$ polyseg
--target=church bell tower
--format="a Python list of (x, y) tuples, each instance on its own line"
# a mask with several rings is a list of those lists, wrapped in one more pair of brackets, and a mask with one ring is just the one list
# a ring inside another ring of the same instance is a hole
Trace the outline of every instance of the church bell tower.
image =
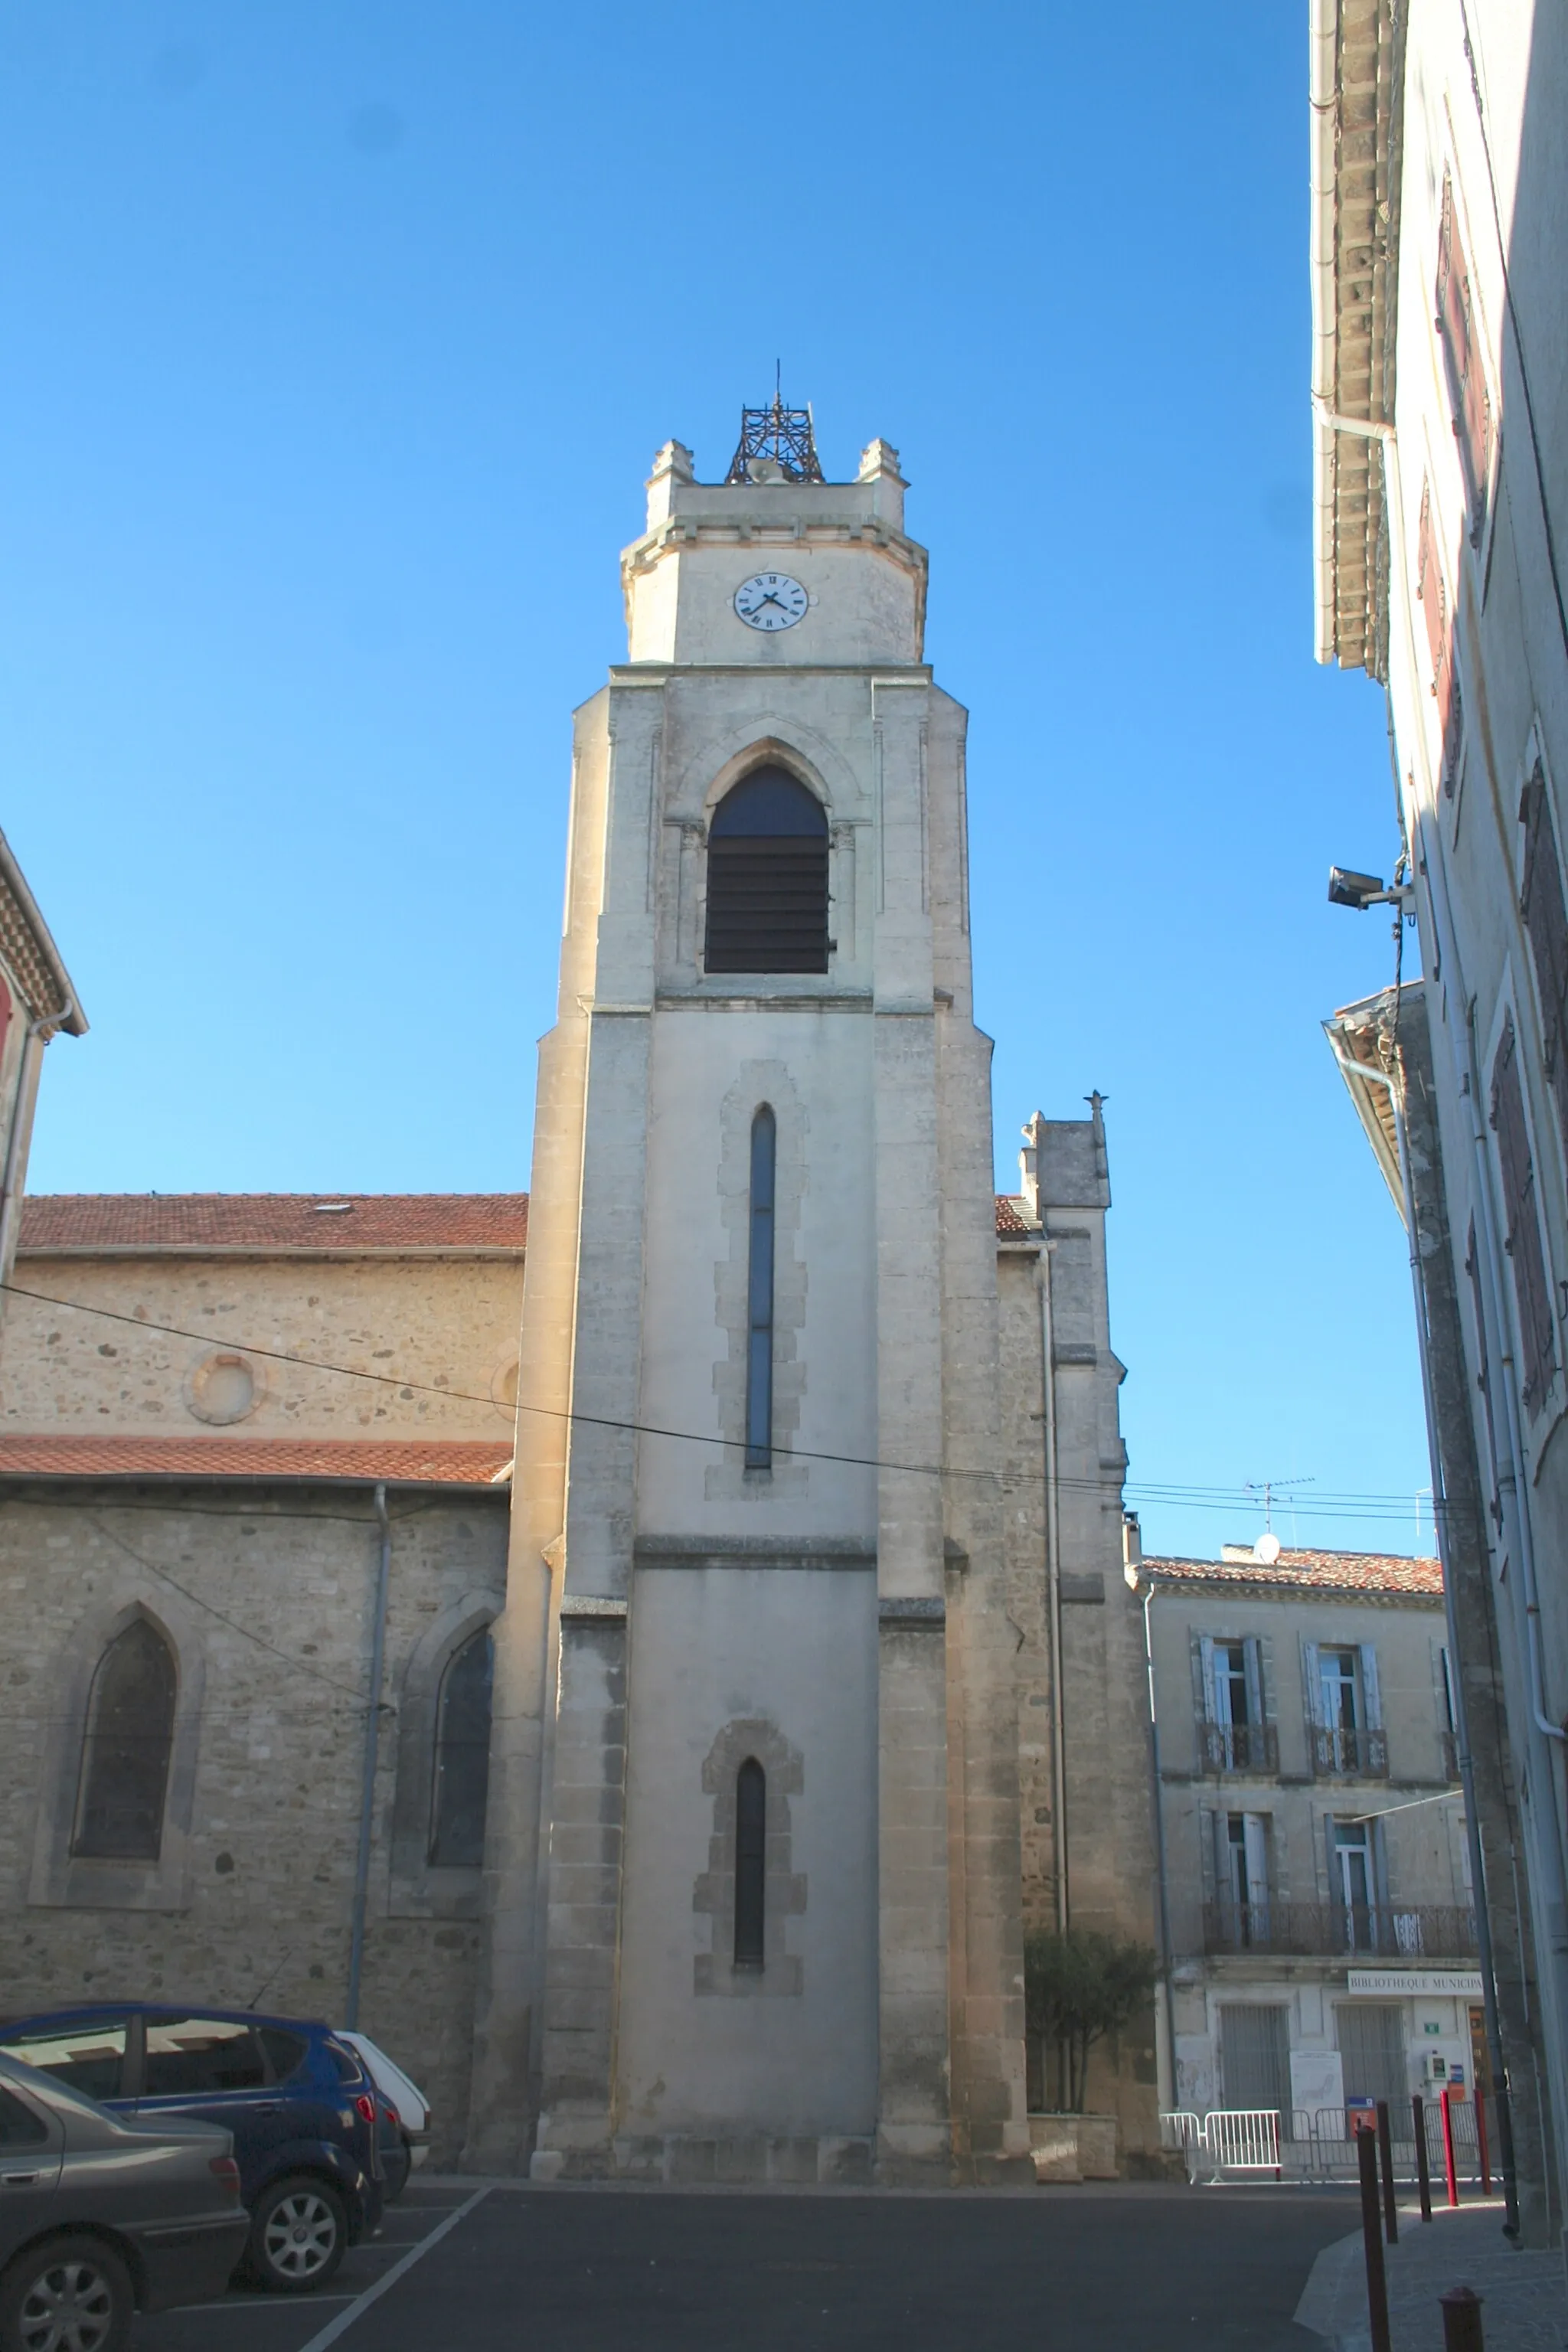
[(963, 712), (922, 662), (927, 552), (907, 535), (898, 452), (874, 439), (849, 483), (823, 479), (809, 415), (750, 410), (726, 480), (704, 485), (678, 441), (657, 454), (644, 531), (622, 556), (629, 657), (576, 715), (558, 1017), (541, 1048), (507, 1606), (497, 1633), (485, 1937), (468, 2162), (569, 2177), (897, 2181), (1026, 2178), (1016, 1725), (1001, 1582), (995, 1234), (987, 1042), (972, 1022)]

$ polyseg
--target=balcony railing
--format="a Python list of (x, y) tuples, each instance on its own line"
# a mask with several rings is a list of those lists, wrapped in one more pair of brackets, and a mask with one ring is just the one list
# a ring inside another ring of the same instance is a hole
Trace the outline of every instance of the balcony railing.
[(1205, 1721), (1200, 1726), (1204, 1771), (1213, 1773), (1274, 1774), (1278, 1769), (1278, 1729), (1273, 1724), (1229, 1725)]
[(1389, 1770), (1385, 1732), (1379, 1728), (1314, 1726), (1311, 1731), (1313, 1764), (1317, 1776), (1365, 1780), (1386, 1779)]
[(1207, 1903), (1205, 1906), (1205, 1950), (1209, 1953), (1248, 1952), (1307, 1955), (1377, 1954), (1396, 1958), (1420, 1956), (1444, 1959), (1471, 1957), (1477, 1950), (1474, 1910), (1456, 1906), (1350, 1906), (1272, 1902), (1258, 1904)]

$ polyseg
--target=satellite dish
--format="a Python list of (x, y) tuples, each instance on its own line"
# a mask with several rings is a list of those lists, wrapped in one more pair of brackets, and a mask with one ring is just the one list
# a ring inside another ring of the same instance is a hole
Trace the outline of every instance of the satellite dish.
[(1254, 1559), (1259, 1563), (1271, 1566), (1279, 1560), (1282, 1548), (1279, 1538), (1271, 1532), (1267, 1532), (1255, 1542), (1254, 1549)]

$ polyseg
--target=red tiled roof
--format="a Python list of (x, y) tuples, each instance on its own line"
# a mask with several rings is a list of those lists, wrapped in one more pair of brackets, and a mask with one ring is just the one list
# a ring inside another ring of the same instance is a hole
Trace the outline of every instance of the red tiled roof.
[(1440, 1599), (1443, 1591), (1440, 1561), (1435, 1558), (1283, 1548), (1276, 1561), (1192, 1559), (1176, 1557), (1145, 1557), (1142, 1566), (1154, 1578), (1191, 1583), (1241, 1584), (1295, 1591), (1325, 1591), (1404, 1593)]
[(1037, 1238), (1037, 1229), (1030, 1226), (1021, 1215), (1014, 1196), (995, 1195), (995, 1231), (998, 1238)]
[(315, 1480), (484, 1486), (509, 1465), (513, 1448), (502, 1439), (485, 1443), (378, 1439), (361, 1441), (274, 1439), (0, 1435), (0, 1476), (171, 1479)]
[(194, 1194), (108, 1194), (32, 1196), (23, 1202), (19, 1245), (20, 1255), (163, 1252), (339, 1255), (429, 1251), (521, 1252), (526, 1243), (528, 1194), (301, 1195)]

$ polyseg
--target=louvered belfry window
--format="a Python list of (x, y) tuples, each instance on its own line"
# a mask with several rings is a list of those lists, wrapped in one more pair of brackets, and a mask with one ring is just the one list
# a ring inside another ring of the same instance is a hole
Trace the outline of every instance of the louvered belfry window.
[(827, 969), (828, 845), (826, 814), (814, 795), (792, 775), (778, 766), (763, 766), (744, 776), (719, 804), (710, 827), (705, 968), (709, 973), (826, 972)]

